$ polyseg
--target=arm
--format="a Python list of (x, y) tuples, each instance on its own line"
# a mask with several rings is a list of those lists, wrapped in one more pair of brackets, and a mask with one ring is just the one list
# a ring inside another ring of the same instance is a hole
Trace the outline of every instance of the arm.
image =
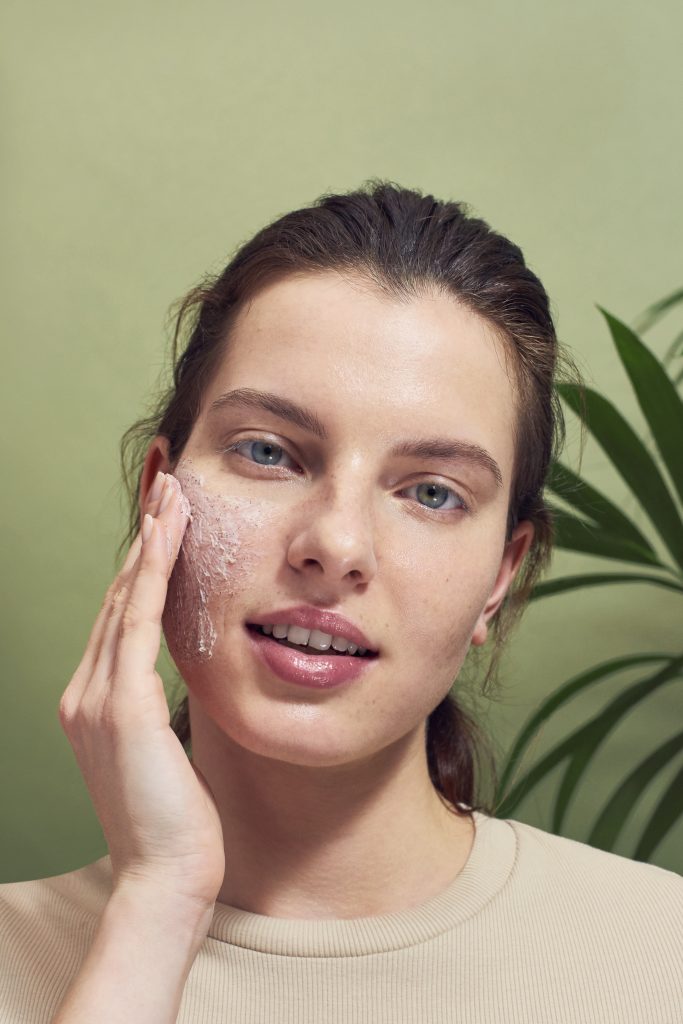
[(167, 894), (121, 886), (112, 895), (103, 912), (91, 947), (80, 971), (71, 984), (52, 1024), (157, 1024), (175, 1024), (188, 974), (211, 922), (213, 905), (203, 910), (195, 904), (184, 906), (170, 900)]
[(60, 721), (72, 746), (101, 823), (111, 857), (113, 889), (84, 962), (51, 1024), (169, 1024), (175, 1022), (188, 974), (210, 924), (225, 871), (222, 823), (208, 785), (189, 760), (172, 728), (162, 680), (155, 669), (168, 581), (188, 520), (178, 500), (182, 492), (174, 477), (167, 477), (166, 491), (152, 488), (144, 499), (157, 518), (148, 513), (120, 572), (108, 590), (81, 661), (59, 703)]

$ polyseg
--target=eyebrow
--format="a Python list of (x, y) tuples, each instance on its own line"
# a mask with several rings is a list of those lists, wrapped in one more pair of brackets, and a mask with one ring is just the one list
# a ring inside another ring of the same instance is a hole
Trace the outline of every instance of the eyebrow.
[[(224, 393), (213, 401), (209, 409), (209, 414), (226, 408), (245, 407), (268, 412), (295, 425), (322, 440), (327, 440), (329, 435), (321, 420), (314, 412), (290, 400), (272, 393), (249, 388), (238, 388)], [(412, 457), (426, 460), (435, 459), (469, 463), (487, 470), (494, 478), (498, 487), (503, 485), (502, 473), (498, 464), (488, 451), (477, 444), (460, 440), (441, 438), (409, 439), (400, 442), (392, 449), (391, 454), (400, 457)]]

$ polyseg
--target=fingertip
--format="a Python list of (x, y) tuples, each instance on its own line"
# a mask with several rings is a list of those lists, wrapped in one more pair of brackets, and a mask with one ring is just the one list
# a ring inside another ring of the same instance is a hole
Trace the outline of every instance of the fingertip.
[(152, 537), (154, 526), (154, 522), (152, 517), (148, 512), (144, 516), (141, 530), (142, 540), (143, 544), (148, 544), (151, 537)]
[(120, 570), (119, 571), (121, 575), (125, 575), (133, 566), (139, 555), (142, 543), (141, 531), (139, 529), (128, 551)]
[(159, 469), (154, 480), (148, 496), (148, 503), (151, 504), (159, 500), (164, 488), (165, 474)]

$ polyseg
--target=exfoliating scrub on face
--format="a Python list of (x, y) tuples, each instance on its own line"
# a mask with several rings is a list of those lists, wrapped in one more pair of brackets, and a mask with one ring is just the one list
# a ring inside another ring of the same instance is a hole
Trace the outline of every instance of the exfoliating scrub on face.
[(204, 476), (196, 470), (190, 459), (184, 459), (176, 468), (175, 475), (190, 506), (190, 517), (170, 580), (162, 622), (169, 649), (175, 660), (187, 661), (205, 660), (211, 657), (221, 626), (220, 618), (227, 602), (239, 591), (249, 577), (256, 559), (254, 539), (265, 526), (264, 509), (254, 502), (222, 494), (218, 491), (209, 489)]

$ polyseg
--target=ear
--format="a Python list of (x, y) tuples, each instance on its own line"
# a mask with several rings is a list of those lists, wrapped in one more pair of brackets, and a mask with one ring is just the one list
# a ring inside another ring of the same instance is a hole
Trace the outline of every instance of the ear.
[(485, 643), (488, 631), (488, 623), (498, 610), (523, 561), (532, 543), (534, 535), (534, 525), (529, 521), (522, 521), (515, 529), (510, 540), (506, 543), (499, 571), (492, 591), (476, 623), (470, 643), (475, 646), (480, 646)]
[(158, 472), (170, 473), (171, 469), (168, 455), (170, 446), (169, 439), (158, 434), (150, 444), (146, 455), (140, 480), (138, 500), (141, 522), (147, 503), (147, 497)]

